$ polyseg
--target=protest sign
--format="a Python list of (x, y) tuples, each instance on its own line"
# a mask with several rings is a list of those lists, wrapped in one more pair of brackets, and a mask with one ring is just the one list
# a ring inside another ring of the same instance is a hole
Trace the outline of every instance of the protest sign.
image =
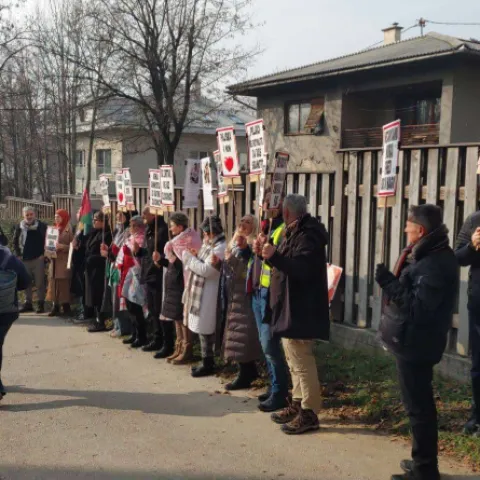
[(203, 185), (203, 193), (204, 211), (214, 211), (214, 202), (212, 190), (212, 171), (210, 161), (210, 157), (206, 157), (201, 160), (202, 175)]
[(45, 255), (56, 259), (56, 245), (58, 241), (59, 237), (59, 228), (52, 226), (48, 226), (45, 241)]
[(151, 213), (156, 214), (160, 213), (162, 210), (161, 185), (161, 169), (149, 169), (149, 204)]
[(196, 159), (191, 159), (186, 161), (186, 168), (184, 188), (183, 195), (183, 208), (198, 208), (199, 202), (199, 197), (201, 182), (201, 161)]
[(251, 181), (257, 181), (258, 176), (262, 174), (262, 166), (265, 155), (264, 132), (264, 123), (262, 119), (245, 124), (248, 146), (249, 168), (249, 172), (251, 176)]
[(266, 183), (267, 175), (268, 159), (268, 155), (266, 154), (263, 159), (262, 162), (262, 170), (259, 181), (257, 204), (258, 209), (262, 208), (263, 202), (264, 202)]
[(103, 205), (103, 211), (108, 214), (111, 210), (109, 191), (109, 179), (107, 175), (103, 174), (99, 175), (99, 182)]
[(268, 210), (277, 210), (280, 206), (284, 188), (285, 180), (287, 173), (288, 164), (289, 158), (289, 154), (285, 152), (277, 152), (275, 158), (275, 166), (272, 181), (271, 193), (270, 200), (268, 206)]
[(400, 119), (384, 126), (383, 127), (383, 141), (382, 164), (381, 178), (380, 187), (378, 191), (378, 197), (384, 197), (395, 196), (396, 192), (396, 184), (399, 148), (400, 134)]
[(341, 267), (331, 264), (327, 264), (328, 289), (329, 304), (331, 304), (342, 276), (343, 270)]
[(238, 179), (240, 176), (240, 170), (236, 142), (235, 132), (233, 127), (227, 127), (223, 128), (217, 129), (217, 138), (222, 168), (223, 175), (225, 179)]
[(130, 168), (124, 168), (123, 170), (124, 192), (126, 205), (127, 209), (132, 211), (136, 209), (135, 206), (133, 187), (131, 177)]
[(123, 170), (118, 170), (115, 175), (116, 194), (117, 202), (119, 209), (122, 209), (126, 207), (126, 201), (124, 191), (124, 181)]
[(174, 173), (172, 165), (164, 165), (160, 167), (161, 173), (161, 199), (162, 206), (168, 211), (173, 211), (175, 206), (174, 197)]
[(224, 181), (223, 174), (220, 152), (219, 150), (214, 152), (214, 161), (216, 166), (217, 172), (217, 196), (220, 203), (224, 203), (228, 202), (228, 191)]

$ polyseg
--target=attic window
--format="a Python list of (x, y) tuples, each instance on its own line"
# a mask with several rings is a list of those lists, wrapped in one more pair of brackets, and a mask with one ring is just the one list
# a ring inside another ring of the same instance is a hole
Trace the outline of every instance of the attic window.
[(323, 132), (323, 121), (325, 104), (325, 100), (323, 97), (314, 99), (308, 102), (296, 103), (291, 103), (287, 105), (286, 112), (286, 134), (319, 134)]

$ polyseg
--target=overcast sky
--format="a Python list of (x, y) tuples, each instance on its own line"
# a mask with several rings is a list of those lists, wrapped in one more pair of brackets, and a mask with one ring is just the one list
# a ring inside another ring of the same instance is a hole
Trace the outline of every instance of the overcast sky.
[[(266, 24), (257, 31), (258, 39), (265, 51), (248, 73), (250, 78), (289, 68), (295, 67), (354, 52), (367, 47), (383, 39), (382, 29), (395, 22), (406, 28), (415, 24), (417, 19), (421, 17), (438, 22), (480, 22), (480, 0), (399, 0), (395, 1), (375, 0), (254, 0), (255, 17)], [(480, 38), (480, 26), (449, 26), (428, 24), (425, 32), (433, 31), (463, 38)], [(407, 33), (406, 37), (420, 35), (420, 28), (414, 28)]]

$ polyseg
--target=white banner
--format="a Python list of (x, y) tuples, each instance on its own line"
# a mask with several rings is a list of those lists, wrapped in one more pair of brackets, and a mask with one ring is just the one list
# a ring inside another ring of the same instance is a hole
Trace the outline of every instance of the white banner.
[(149, 206), (153, 208), (161, 209), (162, 205), (161, 188), (161, 169), (149, 169)]
[(396, 186), (397, 172), (401, 123), (399, 119), (396, 121), (383, 126), (383, 150), (382, 167), (380, 187), (378, 192), (378, 196), (383, 197), (395, 196), (396, 192)]
[(162, 206), (169, 207), (175, 207), (174, 196), (174, 173), (172, 165), (164, 165), (160, 167), (161, 171), (161, 188), (162, 202)]
[(288, 164), (289, 158), (289, 154), (284, 152), (277, 152), (275, 159), (275, 167), (272, 182), (272, 188), (270, 200), (268, 207), (269, 210), (274, 210), (278, 209), (280, 205), (287, 173)]
[(118, 170), (115, 175), (116, 194), (118, 207), (126, 207), (126, 200), (124, 190), (124, 181), (123, 170)]
[(214, 152), (214, 159), (217, 170), (217, 182), (218, 186), (217, 187), (218, 191), (217, 192), (217, 196), (218, 198), (222, 198), (228, 195), (227, 187), (226, 187), (223, 176), (223, 172), (221, 160), (220, 151), (219, 152), (218, 150)]
[(110, 208), (109, 184), (109, 179), (107, 175), (101, 174), (103, 175), (99, 175), (99, 182), (102, 199), (105, 208)]
[(212, 190), (212, 185), (213, 179), (211, 165), (209, 157), (206, 157), (201, 160), (202, 173), (203, 185), (203, 193), (204, 211), (214, 211), (214, 202)]
[(123, 168), (124, 189), (124, 193), (125, 197), (126, 205), (129, 210), (135, 210), (135, 203), (134, 198), (133, 187), (131, 177), (130, 168)]
[(199, 197), (201, 182), (201, 161), (196, 159), (191, 159), (186, 161), (186, 167), (184, 188), (183, 195), (183, 208), (198, 208), (199, 202)]
[(217, 138), (221, 161), (223, 176), (226, 178), (234, 178), (240, 176), (239, 160), (237, 150), (235, 133), (233, 127), (224, 127), (226, 128), (217, 129)]
[(264, 130), (264, 123), (263, 119), (248, 123), (245, 125), (248, 144), (249, 170), (250, 175), (262, 175), (262, 164), (265, 157)]

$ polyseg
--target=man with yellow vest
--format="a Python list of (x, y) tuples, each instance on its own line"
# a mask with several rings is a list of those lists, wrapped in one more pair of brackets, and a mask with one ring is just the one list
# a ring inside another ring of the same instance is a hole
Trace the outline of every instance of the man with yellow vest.
[[(282, 205), (273, 213), (271, 228), (269, 222), (262, 228), (262, 232), (253, 245), (254, 255), (250, 264), (249, 277), (247, 288), (252, 295), (252, 306), (258, 328), (260, 341), (266, 360), (270, 382), (270, 386), (267, 392), (259, 397), (260, 403), (258, 407), (262, 412), (273, 412), (287, 407), (288, 387), (288, 370), (281, 344), (280, 337), (272, 335), (270, 325), (264, 322), (269, 306), (271, 275), (271, 267), (264, 262), (261, 257), (262, 249), (265, 243), (270, 243), (276, 246), (280, 244), (284, 236), (285, 225), (282, 214)], [(266, 211), (271, 193), (270, 191), (266, 190), (263, 209)]]

